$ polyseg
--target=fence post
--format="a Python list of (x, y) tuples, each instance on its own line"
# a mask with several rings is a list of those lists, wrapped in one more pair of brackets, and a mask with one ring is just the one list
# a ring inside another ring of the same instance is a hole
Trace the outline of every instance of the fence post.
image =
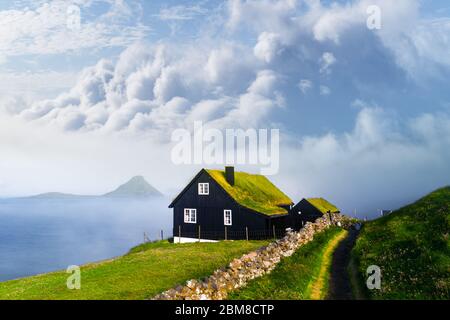
[(225, 240), (227, 240), (227, 228), (225, 225), (225, 231), (224, 236), (225, 234)]
[(246, 240), (249, 241), (248, 228), (247, 226), (246, 229)]
[(178, 231), (179, 237), (179, 243), (181, 243), (181, 225), (179, 225), (179, 233)]
[(275, 225), (273, 225), (273, 232), (274, 240), (276, 240), (276, 236)]
[(201, 241), (201, 227), (199, 224), (198, 229), (198, 239), (200, 243)]
[(163, 231), (162, 229), (160, 235), (161, 233), (161, 240), (164, 240), (164, 236)]

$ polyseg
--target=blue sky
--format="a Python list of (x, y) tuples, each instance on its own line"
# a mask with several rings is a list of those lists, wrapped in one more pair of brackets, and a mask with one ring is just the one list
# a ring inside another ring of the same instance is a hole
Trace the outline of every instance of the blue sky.
[[(52, 190), (98, 193), (134, 174), (143, 174), (157, 187), (172, 195), (198, 168), (194, 166), (178, 167), (170, 166), (170, 132), (178, 128), (190, 127), (193, 121), (200, 120), (218, 128), (279, 128), (283, 136), (280, 173), (272, 178), (293, 197), (324, 195), (348, 210), (355, 207), (371, 212), (380, 206), (395, 207), (437, 187), (448, 184), (450, 176), (450, 89), (450, 6), (446, 1), (388, 0), (321, 1), (315, 0), (145, 1), (129, 0), (1, 1), (0, 11), (0, 151), (5, 155), (0, 165), (0, 197)], [(367, 8), (372, 5), (380, 8), (381, 30), (369, 30)], [(77, 28), (68, 28), (68, 5), (79, 7), (81, 25)], [(172, 179), (165, 179), (164, 172), (172, 172)]]

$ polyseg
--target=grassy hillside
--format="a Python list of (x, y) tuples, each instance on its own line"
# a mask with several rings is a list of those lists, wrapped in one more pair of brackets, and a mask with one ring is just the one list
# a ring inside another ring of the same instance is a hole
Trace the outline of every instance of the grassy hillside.
[(81, 267), (81, 290), (67, 290), (66, 281), (69, 275), (64, 272), (57, 272), (6, 282), (0, 283), (0, 300), (5, 299), (144, 299), (149, 298), (163, 291), (192, 278), (199, 278), (209, 275), (216, 269), (226, 265), (234, 258), (268, 243), (264, 241), (239, 241), (212, 243), (173, 244), (164, 241), (142, 245), (131, 250), (129, 254), (118, 258), (98, 263), (89, 264)]
[(281, 300), (321, 299), (326, 296), (328, 287), (329, 271), (333, 251), (339, 242), (348, 232), (339, 228), (331, 228), (326, 231), (316, 236), (314, 240), (300, 248), (290, 257), (283, 259), (280, 263), (271, 273), (259, 278), (253, 280), (245, 287), (230, 294), (229, 299), (257, 300), (270, 300), (268, 299)]
[(450, 242), (449, 238), (450, 224), (450, 187), (445, 187), (434, 192), (414, 203), (396, 211), (390, 215), (365, 224), (352, 254), (360, 275), (363, 285), (367, 267), (371, 265), (379, 265), (382, 273), (381, 290), (372, 290), (367, 293), (370, 298), (379, 299), (450, 299)]

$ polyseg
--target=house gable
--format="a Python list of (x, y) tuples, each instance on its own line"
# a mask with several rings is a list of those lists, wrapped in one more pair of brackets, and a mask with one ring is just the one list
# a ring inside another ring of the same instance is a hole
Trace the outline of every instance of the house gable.
[(173, 208), (178, 200), (180, 200), (180, 199), (192, 185), (197, 182), (199, 178), (202, 174), (206, 173), (206, 170), (202, 169), (195, 175), (182, 191), (174, 198), (169, 206), (169, 208)]
[[(213, 179), (205, 169), (202, 169), (189, 183), (172, 202), (168, 208), (172, 208), (179, 206), (186, 207), (184, 206), (204, 207), (208, 208), (228, 206), (237, 207), (240, 205)], [(204, 183), (209, 183), (209, 195), (202, 195), (198, 193), (198, 185)]]
[(291, 212), (292, 215), (304, 217), (305, 216), (318, 216), (316, 217), (323, 215), (320, 211), (305, 199), (302, 199), (302, 200), (292, 207)]

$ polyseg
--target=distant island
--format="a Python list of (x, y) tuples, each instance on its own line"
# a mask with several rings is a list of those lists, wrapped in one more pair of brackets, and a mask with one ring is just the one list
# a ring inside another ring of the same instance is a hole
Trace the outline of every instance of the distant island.
[(52, 192), (40, 194), (28, 197), (23, 197), (26, 199), (68, 199), (91, 198), (143, 198), (160, 197), (164, 195), (146, 181), (144, 177), (140, 176), (135, 176), (125, 183), (121, 185), (115, 190), (105, 194), (96, 196), (82, 195), (68, 194), (64, 193)]
[(120, 186), (115, 190), (104, 195), (104, 197), (147, 197), (162, 196), (162, 193), (161, 193), (147, 182), (144, 177), (140, 176), (135, 176), (130, 180), (126, 183)]

